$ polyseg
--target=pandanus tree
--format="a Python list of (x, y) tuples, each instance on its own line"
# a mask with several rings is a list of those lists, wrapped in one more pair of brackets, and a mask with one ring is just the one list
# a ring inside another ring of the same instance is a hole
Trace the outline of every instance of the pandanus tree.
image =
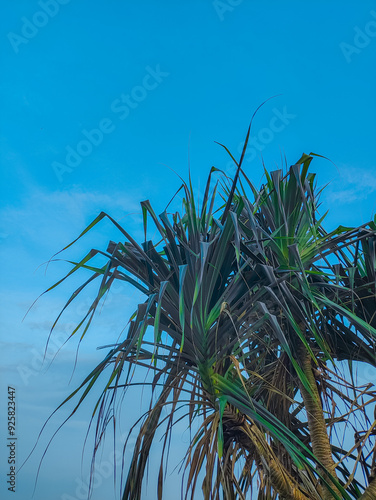
[[(141, 203), (145, 233), (144, 241), (139, 243), (109, 215), (102, 213), (81, 233), (80, 238), (105, 218), (110, 219), (121, 233), (121, 241), (109, 243), (107, 250), (91, 250), (59, 283), (80, 269), (91, 275), (72, 295), (63, 310), (93, 281), (99, 280), (98, 295), (74, 332), (86, 333), (99, 304), (117, 280), (127, 282), (145, 295), (131, 318), (125, 338), (109, 346), (103, 360), (62, 404), (79, 396), (73, 412), (81, 405), (93, 387), (104, 384), (95, 411), (98, 417), (93, 460), (109, 424), (114, 418), (116, 397), (120, 393), (126, 400), (134, 369), (149, 369), (154, 374), (149, 409), (142, 418), (129, 468), (124, 474), (122, 500), (141, 500), (145, 472), (153, 444), (160, 429), (164, 430), (164, 442), (160, 459), (156, 497), (162, 500), (165, 481), (164, 473), (171, 434), (183, 407), (187, 424), (196, 428), (187, 448), (182, 470), (185, 498), (193, 498), (200, 483), (205, 499), (363, 499), (376, 499), (376, 422), (374, 416), (376, 393), (372, 383), (360, 385), (356, 382), (358, 366), (376, 365), (376, 297), (375, 292), (376, 226), (374, 220), (355, 228), (342, 226), (328, 232), (323, 227), (325, 215), (320, 215), (315, 175), (309, 171), (314, 154), (304, 155), (286, 171), (265, 172), (266, 183), (257, 190), (241, 167), (249, 135), (249, 130), (243, 151), (233, 180), (212, 167), (200, 205), (195, 197), (191, 182), (182, 184), (183, 201), (181, 212), (156, 214), (148, 200)], [(157, 235), (153, 242), (147, 239), (148, 223), (153, 225)], [(91, 261), (100, 255), (104, 266), (93, 265)]]

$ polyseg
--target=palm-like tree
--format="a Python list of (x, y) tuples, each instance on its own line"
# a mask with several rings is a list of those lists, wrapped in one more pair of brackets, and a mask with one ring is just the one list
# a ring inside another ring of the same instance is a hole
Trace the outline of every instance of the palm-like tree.
[[(107, 426), (113, 418), (116, 395), (133, 384), (127, 367), (146, 367), (154, 372), (149, 412), (143, 418), (123, 489), (123, 500), (140, 500), (146, 465), (157, 430), (164, 427), (165, 437), (158, 478), (158, 499), (163, 496), (164, 470), (169, 440), (178, 411), (183, 405), (190, 426), (197, 420), (201, 425), (187, 448), (184, 471), (185, 497), (193, 498), (204, 467), (202, 490), (206, 499), (249, 498), (249, 490), (258, 491), (257, 499), (376, 499), (376, 479), (375, 422), (373, 416), (376, 394), (372, 384), (356, 387), (356, 368), (361, 362), (376, 366), (375, 345), (376, 336), (375, 263), (376, 226), (373, 221), (356, 228), (342, 227), (327, 233), (318, 211), (318, 193), (309, 165), (314, 155), (305, 155), (283, 175), (282, 170), (266, 173), (266, 184), (257, 190), (242, 170), (242, 162), (250, 131), (233, 181), (224, 175), (214, 184), (217, 169), (211, 168), (201, 205), (196, 204), (191, 183), (182, 185), (184, 196), (182, 213), (156, 215), (148, 201), (141, 202), (146, 240), (140, 245), (108, 215), (101, 213), (83, 232), (79, 238), (107, 216), (120, 230), (126, 241), (110, 242), (106, 252), (92, 249), (65, 277), (83, 268), (91, 272), (90, 278), (71, 296), (63, 310), (96, 278), (100, 281), (98, 295), (74, 333), (82, 327), (84, 336), (102, 298), (116, 280), (126, 281), (146, 295), (132, 317), (126, 339), (112, 346), (103, 360), (63, 404), (77, 394), (81, 394), (77, 408), (104, 372), (109, 373), (97, 408), (98, 420), (95, 451), (103, 438)], [(147, 225), (150, 219), (157, 231), (156, 241), (147, 241)], [(354, 445), (338, 436), (339, 428), (348, 436), (351, 428), (355, 433)], [(105, 259), (104, 267), (94, 267), (89, 261), (100, 253)], [(362, 469), (363, 479), (354, 472)], [(161, 410), (169, 408), (168, 417)]]

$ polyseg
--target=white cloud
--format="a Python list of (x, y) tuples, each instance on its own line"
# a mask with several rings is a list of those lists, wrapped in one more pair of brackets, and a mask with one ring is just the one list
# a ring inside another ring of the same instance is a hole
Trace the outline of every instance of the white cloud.
[(376, 169), (372, 169), (372, 170), (350, 166), (344, 166), (340, 168), (340, 176), (332, 182), (330, 192), (330, 200), (334, 202), (338, 201), (341, 203), (350, 203), (366, 199), (368, 196), (376, 191)]
[(12, 236), (7, 238), (6, 244), (11, 245), (13, 241), (22, 241), (25, 248), (30, 243), (54, 250), (67, 244), (71, 239), (76, 237), (86, 226), (93, 219), (102, 211), (109, 213), (116, 220), (133, 226), (135, 222), (140, 222), (140, 209), (138, 201), (118, 193), (111, 195), (94, 192), (86, 192), (79, 189), (75, 189), (68, 191), (62, 191), (48, 192), (38, 189), (32, 192), (29, 197), (17, 205), (9, 205), (0, 210), (0, 217), (1, 225), (0, 232)]
[(340, 165), (339, 172), (331, 181), (323, 193), (323, 204), (320, 211), (329, 209), (329, 213), (325, 223), (333, 228), (341, 224), (347, 226), (355, 226), (366, 223), (373, 219), (376, 207), (375, 199), (376, 187), (376, 169), (372, 168), (356, 167), (349, 165)]

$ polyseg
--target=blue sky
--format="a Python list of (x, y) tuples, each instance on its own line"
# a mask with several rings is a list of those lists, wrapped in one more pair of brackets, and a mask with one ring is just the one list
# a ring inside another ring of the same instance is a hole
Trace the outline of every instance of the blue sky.
[[(230, 174), (234, 171), (224, 150), (213, 141), (224, 143), (238, 156), (252, 112), (265, 100), (278, 94), (261, 109), (254, 120), (252, 141), (243, 166), (256, 184), (262, 183), (262, 157), (268, 169), (279, 168), (285, 155), (290, 165), (304, 152), (313, 152), (329, 157), (335, 165), (319, 158), (312, 163), (320, 186), (330, 182), (322, 199), (324, 211), (329, 208), (328, 226), (359, 224), (370, 219), (375, 211), (375, 85), (376, 9), (374, 2), (298, 1), (203, 0), (151, 2), (143, 1), (5, 0), (0, 18), (1, 58), (1, 188), (0, 247), (2, 261), (1, 322), (1, 382), (3, 403), (6, 385), (16, 385), (18, 398), (18, 462), (26, 458), (45, 419), (100, 357), (96, 346), (116, 340), (139, 297), (124, 289), (116, 292), (80, 349), (79, 364), (69, 388), (76, 347), (74, 341), (61, 350), (46, 373), (47, 362), (40, 371), (40, 360), (51, 324), (77, 281), (76, 279), (41, 299), (22, 323), (22, 318), (35, 298), (69, 269), (63, 262), (49, 265), (47, 275), (42, 264), (70, 241), (102, 210), (107, 211), (141, 240), (139, 201), (148, 198), (160, 212), (181, 183), (173, 171), (187, 179), (189, 157), (193, 181), (198, 193), (212, 164)], [(78, 499), (81, 471), (81, 448), (91, 409), (87, 406), (59, 432), (43, 463), (34, 499), (42, 500)], [(56, 416), (33, 455), (18, 476), (16, 499), (30, 498), (35, 473), (48, 437), (62, 420), (63, 414)], [(105, 222), (68, 254), (77, 259), (90, 247), (105, 248), (108, 239), (120, 236)], [(83, 311), (82, 305), (69, 312), (60, 325), (50, 356), (54, 355)], [(112, 480), (104, 474), (93, 492), (93, 500), (114, 497)], [(135, 394), (123, 420), (124, 432), (142, 407)], [(83, 478), (88, 472), (89, 453), (83, 461)], [(156, 497), (150, 485), (146, 499)], [(6, 470), (2, 451), (1, 474)]]

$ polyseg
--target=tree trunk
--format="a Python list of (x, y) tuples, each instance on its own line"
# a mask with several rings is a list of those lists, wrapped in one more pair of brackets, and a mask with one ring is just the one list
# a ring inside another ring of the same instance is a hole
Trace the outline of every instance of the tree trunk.
[[(312, 368), (311, 357), (308, 351), (303, 347), (299, 350), (299, 355), (302, 368), (309, 384), (310, 392), (300, 383), (300, 389), (307, 414), (308, 424), (312, 446), (313, 453), (325, 468), (319, 471), (329, 484), (335, 493), (341, 496), (337, 488), (332, 482), (327, 472), (333, 477), (337, 479), (333, 458), (322, 406), (315, 377)], [(333, 496), (324, 483), (322, 484), (323, 490), (323, 496), (324, 500), (332, 500)]]
[(363, 494), (360, 498), (359, 500), (372, 500), (376, 499), (376, 478), (373, 478)]
[(247, 449), (256, 450), (258, 457), (264, 459), (267, 464), (269, 471), (269, 475), (270, 481), (275, 491), (279, 493), (280, 498), (284, 500), (310, 500), (312, 497), (302, 487), (289, 473), (283, 465), (278, 460), (274, 454), (262, 431), (258, 428), (256, 424), (249, 425), (247, 421), (241, 419), (238, 415), (226, 407), (224, 415), (224, 424), (231, 429), (242, 430), (242, 437), (237, 439), (240, 445)]

